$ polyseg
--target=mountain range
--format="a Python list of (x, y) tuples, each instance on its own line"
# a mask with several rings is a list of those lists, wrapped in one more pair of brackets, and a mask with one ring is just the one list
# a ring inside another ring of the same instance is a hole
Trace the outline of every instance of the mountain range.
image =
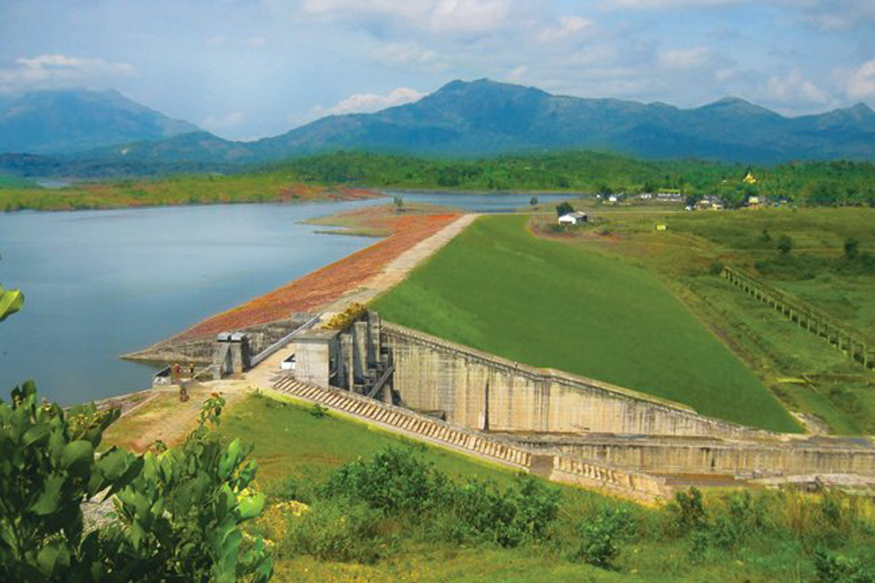
[(234, 165), (269, 162), (302, 155), (342, 149), (463, 157), (568, 149), (592, 149), (614, 151), (647, 158), (697, 158), (761, 164), (797, 160), (840, 159), (875, 160), (875, 114), (865, 103), (816, 115), (788, 117), (737, 98), (726, 98), (701, 107), (684, 109), (661, 103), (644, 103), (614, 99), (592, 99), (554, 95), (538, 89), (482, 79), (474, 82), (453, 81), (414, 103), (393, 107), (375, 113), (328, 116), (280, 135), (251, 142), (229, 141), (135, 104), (115, 92), (45, 92), (23, 96), (11, 105), (0, 105), (0, 152), (60, 153), (70, 160), (92, 160), (129, 166), (156, 164)]
[(195, 125), (167, 117), (131, 100), (114, 90), (100, 91), (74, 90), (50, 91), (27, 92), (13, 96), (0, 96), (0, 152), (21, 152), (35, 154), (69, 154), (126, 142), (167, 139), (176, 135), (200, 131)]

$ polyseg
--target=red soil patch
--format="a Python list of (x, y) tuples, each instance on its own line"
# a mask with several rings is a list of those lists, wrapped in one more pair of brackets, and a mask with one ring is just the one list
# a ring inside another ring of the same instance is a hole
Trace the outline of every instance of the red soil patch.
[(369, 227), (385, 228), (393, 234), (370, 246), (264, 295), (253, 299), (235, 308), (207, 319), (199, 323), (171, 339), (175, 341), (197, 338), (270, 322), (289, 317), (294, 312), (308, 312), (337, 299), (347, 292), (358, 288), (402, 253), (454, 221), (460, 215), (453, 213), (427, 215), (419, 214), (399, 215), (379, 209), (363, 209), (352, 214), (360, 215), (361, 223)]

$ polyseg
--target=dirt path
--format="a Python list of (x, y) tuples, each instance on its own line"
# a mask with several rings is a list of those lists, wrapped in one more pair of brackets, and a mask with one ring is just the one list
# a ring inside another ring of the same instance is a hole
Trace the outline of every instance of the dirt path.
[(201, 384), (191, 391), (189, 401), (180, 403), (178, 389), (154, 389), (156, 394), (142, 407), (133, 410), (111, 426), (104, 435), (104, 444), (115, 445), (137, 452), (142, 452), (153, 446), (156, 441), (161, 440), (169, 446), (178, 445), (197, 425), (197, 418), (202, 404), (212, 392), (216, 392), (226, 399), (228, 407), (232, 405), (243, 398), (246, 393), (255, 389), (251, 384), (241, 380), (223, 380)]

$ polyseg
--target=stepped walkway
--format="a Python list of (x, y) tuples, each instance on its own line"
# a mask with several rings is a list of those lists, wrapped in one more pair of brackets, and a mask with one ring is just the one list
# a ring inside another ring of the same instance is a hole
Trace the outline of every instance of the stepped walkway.
[(604, 490), (608, 493), (640, 500), (654, 500), (668, 496), (670, 492), (664, 478), (627, 470), (607, 464), (578, 459), (553, 453), (535, 452), (499, 437), (470, 430), (348, 391), (322, 388), (300, 382), (291, 375), (281, 374), (273, 378), (273, 390), (300, 400), (318, 404), (330, 410), (337, 411), (393, 432), (448, 448), (511, 468), (534, 474), (555, 481)]

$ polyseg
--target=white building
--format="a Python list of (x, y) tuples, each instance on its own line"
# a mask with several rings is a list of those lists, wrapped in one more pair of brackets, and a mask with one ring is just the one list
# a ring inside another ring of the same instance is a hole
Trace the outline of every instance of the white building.
[(588, 216), (584, 213), (579, 211), (575, 211), (577, 212), (568, 213), (559, 217), (557, 222), (561, 225), (574, 225), (587, 222)]

